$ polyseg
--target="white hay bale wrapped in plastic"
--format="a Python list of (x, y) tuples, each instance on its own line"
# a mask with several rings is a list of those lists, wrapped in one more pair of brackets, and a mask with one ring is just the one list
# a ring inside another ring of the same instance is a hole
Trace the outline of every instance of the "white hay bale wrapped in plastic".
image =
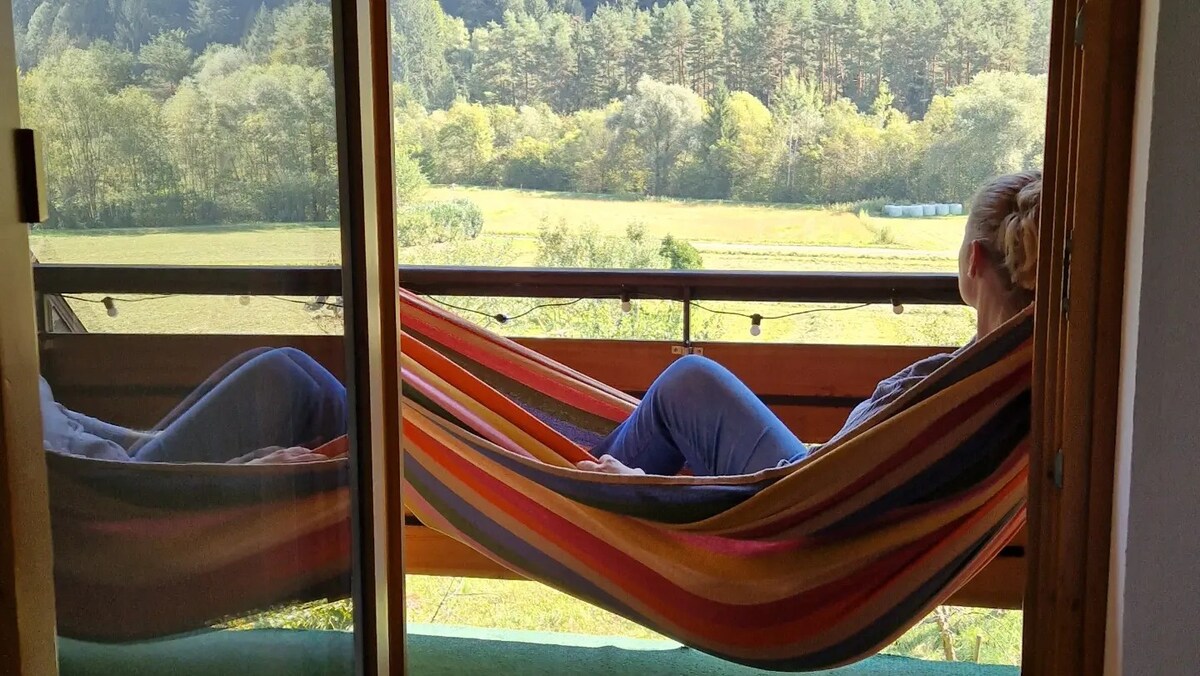
[(950, 214), (950, 205), (946, 204), (936, 204), (935, 207), (936, 215), (941, 216), (946, 216)]
[(901, 207), (897, 205), (885, 205), (883, 208), (883, 212), (884, 216), (889, 217), (897, 217), (901, 216), (903, 212)]
[(964, 210), (962, 204), (954, 203), (949, 205), (949, 213), (952, 215), (962, 215)]
[(936, 215), (936, 209), (935, 205), (931, 204), (922, 205), (922, 216), (932, 216)]
[(921, 205), (906, 205), (903, 209), (903, 215), (906, 217), (918, 217), (922, 216), (923, 212)]

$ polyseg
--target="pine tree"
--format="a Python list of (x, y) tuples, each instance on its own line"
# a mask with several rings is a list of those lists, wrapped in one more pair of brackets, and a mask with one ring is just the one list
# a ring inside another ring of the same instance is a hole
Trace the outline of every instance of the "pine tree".
[(708, 97), (721, 79), (721, 63), (725, 45), (724, 28), (720, 9), (717, 0), (696, 0), (692, 10), (693, 36), (691, 47), (691, 66), (694, 90), (703, 97)]
[(659, 80), (670, 84), (689, 85), (689, 55), (692, 50), (693, 30), (690, 10), (683, 0), (673, 0), (669, 4), (654, 8), (652, 23), (652, 38), (656, 53), (657, 68), (651, 71)]
[(882, 29), (888, 19), (887, 13), (889, 6), (885, 0), (851, 0), (848, 15), (848, 39), (846, 64), (849, 81), (847, 92), (861, 108), (876, 95), (882, 81), (882, 68), (883, 52)]
[(537, 101), (543, 87), (540, 76), (539, 49), (541, 41), (541, 28), (536, 18), (526, 13), (508, 12), (505, 16), (504, 31), (506, 52), (510, 60), (514, 82), (513, 94), (509, 103), (516, 106), (528, 105)]
[(591, 108), (602, 107), (612, 100), (622, 97), (628, 92), (627, 63), (634, 48), (634, 40), (629, 27), (630, 12), (606, 6), (597, 9), (591, 20), (580, 27), (578, 40), (579, 52), (580, 103), (585, 107)]
[(554, 13), (546, 17), (542, 22), (540, 38), (536, 53), (537, 68), (540, 78), (539, 100), (547, 103), (557, 111), (566, 112), (580, 108), (580, 95), (577, 74), (578, 59), (575, 46), (575, 21), (566, 13)]
[[(227, 0), (190, 0), (190, 19), (192, 42), (192, 47), (198, 51), (210, 43), (227, 41), (227, 34), (232, 24), (233, 15)], [(324, 9), (325, 14), (328, 15), (328, 9)], [(332, 50), (332, 44), (328, 49)]]
[(1028, 53), (1033, 25), (1033, 19), (1025, 0), (984, 0), (983, 4), (986, 24), (992, 37), (989, 53), (985, 56), (985, 69), (990, 70), (999, 70), (1015, 72), (1025, 71), (1028, 61)]
[(812, 17), (810, 0), (760, 0), (756, 19), (755, 43), (756, 49), (754, 86), (751, 92), (768, 102), (787, 76), (795, 68), (806, 74), (806, 52), (811, 40)]
[(990, 49), (988, 43), (991, 31), (987, 30), (983, 5), (977, 0), (943, 0), (942, 8), (944, 13), (946, 30), (942, 48), (944, 67), (944, 76), (939, 85), (940, 91), (946, 91), (952, 87), (968, 83), (976, 73), (984, 68), (985, 55)]
[(276, 13), (262, 3), (257, 11), (249, 28), (242, 41), (242, 46), (254, 60), (265, 61), (271, 49), (272, 42), (275, 29), (275, 19)]
[(639, 10), (631, 2), (620, 8), (627, 27), (630, 43), (624, 59), (624, 78), (622, 91), (626, 94), (631, 93), (643, 76), (649, 72), (648, 62), (652, 57), (654, 53), (652, 42), (651, 13), (646, 10)]
[(186, 34), (180, 29), (162, 32), (144, 46), (138, 53), (138, 61), (144, 68), (143, 77), (152, 88), (163, 98), (171, 94), (191, 69), (195, 54), (186, 46)]
[(1028, 58), (1025, 68), (1026, 72), (1037, 74), (1048, 72), (1052, 13), (1052, 3), (1045, 0), (1027, 0), (1027, 7), (1031, 17), (1030, 41), (1027, 54)]
[(843, 54), (849, 43), (848, 16), (849, 8), (846, 0), (817, 0), (815, 4), (816, 45), (817, 51), (816, 62), (817, 76), (826, 102), (832, 102), (843, 95), (846, 73)]
[(754, 13), (749, 0), (720, 0), (721, 15), (724, 26), (724, 50), (722, 56), (724, 82), (732, 90), (750, 90), (752, 86), (753, 61), (755, 51), (754, 36), (755, 32)]

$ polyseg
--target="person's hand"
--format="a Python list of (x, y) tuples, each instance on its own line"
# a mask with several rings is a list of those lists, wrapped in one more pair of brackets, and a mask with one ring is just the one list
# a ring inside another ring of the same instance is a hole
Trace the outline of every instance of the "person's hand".
[(250, 460), (245, 464), (286, 464), (312, 462), (328, 460), (329, 458), (323, 454), (315, 453), (309, 449), (300, 447), (271, 447), (262, 451), (269, 451), (266, 455)]
[(611, 455), (605, 454), (599, 458), (599, 462), (588, 460), (580, 461), (575, 465), (582, 470), (627, 475), (646, 475), (645, 471), (639, 468), (632, 468), (625, 465)]

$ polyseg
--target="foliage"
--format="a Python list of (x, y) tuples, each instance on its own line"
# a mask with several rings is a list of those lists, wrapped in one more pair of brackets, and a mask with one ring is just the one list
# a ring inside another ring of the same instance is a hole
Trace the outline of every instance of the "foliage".
[(400, 247), (406, 247), (427, 244), (436, 244), (477, 238), (482, 230), (483, 224), (483, 215), (478, 206), (466, 199), (456, 199), (451, 201), (422, 202), (401, 207), (397, 216), (397, 228)]
[(669, 268), (677, 270), (703, 269), (703, 261), (699, 251), (690, 243), (676, 238), (670, 234), (662, 239), (659, 251), (659, 255), (667, 259)]
[[(428, 182), (610, 194), (812, 203), (853, 202), (869, 196), (901, 201), (964, 201), (992, 174), (1039, 166), (1042, 158), (1045, 76), (1047, 46), (1048, 12), (1042, 0), (853, 0), (675, 0), (657, 3), (622, 2), (390, 0), (395, 109), (397, 194), (401, 204), (415, 200)], [(337, 169), (330, 8), (324, 0), (284, 0), (266, 5), (239, 0), (18, 0), (13, 9), (19, 35), (22, 107), (29, 124), (45, 131), (52, 228), (164, 226), (247, 221), (324, 221), (337, 217)]]
[(959, 199), (970, 194), (991, 176), (1041, 166), (1044, 153), (1044, 113), (1046, 102), (1046, 80), (1044, 76), (1029, 76), (990, 72), (981, 74), (970, 84), (958, 89), (933, 109), (934, 119), (928, 121), (938, 129), (926, 155), (922, 172), (926, 193), (937, 199)]
[(701, 100), (693, 91), (681, 85), (664, 84), (643, 76), (621, 107), (608, 121), (617, 132), (617, 141), (631, 144), (642, 149), (643, 161), (651, 177), (650, 194), (665, 195), (674, 170), (681, 157), (692, 151), (696, 142), (702, 115)]

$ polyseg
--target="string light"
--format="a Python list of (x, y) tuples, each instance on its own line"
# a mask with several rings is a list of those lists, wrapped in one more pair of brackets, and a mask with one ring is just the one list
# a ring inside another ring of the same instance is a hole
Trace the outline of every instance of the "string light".
[[(695, 301), (685, 301), (692, 307), (712, 314), (741, 317), (751, 321), (750, 334), (756, 337), (761, 335), (763, 322), (781, 320), (814, 313), (837, 312), (861, 309), (875, 304), (870, 302), (844, 307), (826, 307), (814, 308), (776, 315), (764, 315), (757, 313), (746, 313), (709, 307)], [(449, 309), (486, 318), (504, 325), (543, 309), (572, 306), (589, 299), (584, 298), (536, 304), (514, 315), (510, 315), (500, 312), (491, 312), (458, 305), (432, 296), (425, 297)], [(106, 296), (98, 300), (63, 294), (62, 298), (81, 302), (101, 304), (105, 307), (108, 316), (116, 318), (119, 314), (117, 303), (134, 303), (176, 297), (180, 294), (165, 294), (133, 298), (123, 298)], [(312, 312), (326, 306), (340, 312), (344, 307), (341, 303), (328, 301), (328, 296), (321, 295), (312, 300), (304, 300), (279, 296), (265, 296), (280, 301), (303, 305)], [(620, 308), (623, 313), (632, 312), (632, 295), (624, 291), (620, 297)], [(893, 312), (898, 315), (904, 312), (903, 304), (893, 298), (892, 303)], [(253, 296), (243, 295), (238, 298), (241, 305), (249, 306)], [(657, 300), (681, 302), (677, 299), (653, 296), (645, 296)]]
[(766, 320), (774, 321), (815, 313), (848, 311), (865, 308), (875, 304), (869, 302), (851, 306), (832, 308), (828, 307), (816, 308), (776, 315), (767, 315), (751, 314), (727, 310), (723, 310), (707, 307), (691, 300), (691, 305), (696, 308), (714, 314), (740, 317), (752, 320), (757, 316), (760, 322)]
[(577, 298), (569, 301), (545, 303), (533, 306), (515, 315), (507, 315), (503, 313), (491, 313), (467, 307), (456, 305), (432, 296), (426, 297), (445, 307), (475, 315), (489, 318), (501, 324), (505, 324), (522, 318), (538, 310), (550, 308), (571, 306), (582, 302), (585, 298)]

